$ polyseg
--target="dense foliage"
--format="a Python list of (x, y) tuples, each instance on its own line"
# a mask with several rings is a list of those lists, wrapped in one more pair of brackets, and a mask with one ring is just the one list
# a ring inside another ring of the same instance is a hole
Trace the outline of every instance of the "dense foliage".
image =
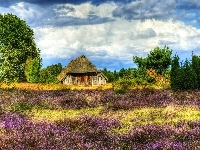
[(133, 60), (138, 66), (138, 68), (130, 68), (126, 69), (122, 68), (119, 72), (118, 74), (119, 76), (118, 80), (114, 80), (113, 85), (114, 89), (117, 89), (117, 92), (122, 93), (123, 93), (128, 89), (136, 86), (141, 86), (143, 87), (155, 85), (159, 87), (161, 87), (168, 88), (169, 76), (170, 70), (169, 72), (169, 67), (171, 63), (171, 58), (172, 50), (168, 49), (170, 48), (166, 46), (162, 49), (158, 47), (156, 47), (152, 50), (150, 52), (146, 58), (141, 58), (137, 56), (133, 56)]
[(146, 67), (141, 67), (139, 68), (135, 68), (131, 69), (130, 73), (128, 73), (124, 76), (119, 78), (118, 80), (113, 82), (113, 88), (118, 90), (120, 91), (124, 91), (124, 92), (129, 89), (140, 87), (145, 88), (150, 87), (154, 87), (166, 89), (169, 88), (170, 82), (170, 70), (166, 70), (164, 71), (166, 72), (161, 75), (154, 70), (150, 69), (151, 70), (146, 69)]
[(168, 49), (170, 48), (166, 46), (162, 49), (158, 47), (156, 47), (152, 50), (150, 52), (146, 58), (142, 58), (137, 56), (134, 56), (133, 59), (134, 63), (138, 64), (139, 69), (141, 67), (146, 67), (148, 69), (154, 69), (158, 72), (156, 73), (162, 74), (168, 67), (169, 69), (169, 67), (171, 63), (171, 58), (172, 50)]
[(101, 70), (104, 75), (108, 78), (108, 81), (106, 82), (110, 83), (114, 81), (118, 80), (119, 76), (119, 72), (115, 71), (113, 71), (113, 72), (108, 70), (105, 68), (102, 70)]
[(26, 69), (25, 73), (27, 81), (31, 83), (36, 83), (40, 82), (40, 70), (42, 66), (41, 61), (41, 59), (37, 58), (32, 59), (30, 56), (27, 60), (25, 65)]
[(197, 76), (197, 82), (198, 86), (196, 87), (200, 88), (200, 57), (192, 54), (192, 60), (191, 64), (192, 68), (195, 72)]
[(108, 78), (108, 82), (111, 82), (116, 81), (120, 78), (127, 78), (125, 77), (131, 78), (136, 77), (140, 77), (144, 78), (144, 75), (146, 78), (146, 71), (147, 71), (146, 67), (142, 68), (143, 67), (139, 68), (126, 68), (128, 69), (122, 68), (118, 71), (112, 71), (114, 72), (107, 70), (105, 67), (102, 71), (106, 76)]
[(0, 14), (0, 55), (1, 53), (0, 60), (0, 81), (3, 82), (14, 82), (25, 81), (27, 80), (25, 74), (25, 66), (26, 60), (30, 57), (33, 59), (38, 58), (39, 60), (40, 56), (40, 52), (36, 47), (36, 45), (34, 39), (34, 34), (32, 29), (27, 25), (25, 21), (22, 20), (16, 16), (11, 14)]
[(62, 70), (62, 66), (61, 63), (59, 63), (54, 65), (48, 66), (47, 67), (42, 69), (40, 72), (40, 77), (39, 82), (42, 83), (59, 83), (58, 78), (57, 80), (58, 73), (59, 75)]
[(200, 69), (200, 59), (198, 56), (194, 55), (192, 55), (192, 61), (188, 61), (187, 58), (184, 63), (180, 65), (179, 58), (177, 55), (175, 55), (172, 60), (171, 71), (170, 76), (170, 80), (171, 88), (174, 90), (182, 90), (195, 89), (200, 87), (200, 75), (199, 77)]

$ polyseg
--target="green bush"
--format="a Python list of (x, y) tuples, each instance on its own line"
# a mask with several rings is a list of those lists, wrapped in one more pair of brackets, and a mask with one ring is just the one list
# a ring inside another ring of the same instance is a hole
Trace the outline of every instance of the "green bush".
[(130, 79), (125, 77), (124, 78), (120, 78), (116, 81), (112, 83), (114, 84), (112, 84), (114, 89), (117, 93), (125, 93), (125, 91), (129, 89), (136, 84), (134, 79)]
[(135, 69), (133, 70), (133, 74), (130, 74), (132, 73), (126, 75), (126, 76), (119, 78), (117, 81), (113, 82), (113, 87), (116, 93), (120, 94), (125, 92), (127, 90), (131, 88), (132, 87), (137, 86), (141, 86), (145, 87), (149, 85), (152, 85), (156, 83), (155, 77), (151, 77), (147, 75), (147, 69), (145, 67), (141, 67), (137, 69)]
[(45, 68), (41, 69), (40, 73), (40, 77), (39, 82), (42, 83), (54, 83), (56, 84), (61, 82), (57, 79), (58, 73), (59, 75), (62, 70), (62, 65), (59, 63), (54, 65), (48, 66)]
[(126, 90), (124, 89), (117, 89), (115, 90), (114, 90), (116, 94), (125, 94), (126, 92)]

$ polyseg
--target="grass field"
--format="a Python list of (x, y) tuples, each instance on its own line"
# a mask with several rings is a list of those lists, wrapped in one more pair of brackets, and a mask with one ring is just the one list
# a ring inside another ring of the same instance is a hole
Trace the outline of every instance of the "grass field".
[(9, 84), (1, 84), (0, 87), (4, 89), (10, 89), (14, 88), (19, 89), (36, 90), (63, 90), (67, 89), (76, 90), (89, 90), (100, 89), (104, 90), (112, 88), (112, 84), (110, 83), (107, 84), (103, 86), (76, 86), (72, 85), (56, 84), (45, 84), (37, 83), (39, 84), (35, 83), (10, 83), (12, 84), (7, 85)]
[(3, 149), (151, 149), (192, 149), (196, 150), (200, 149), (200, 90), (180, 92), (173, 92), (169, 90), (147, 89), (137, 89), (129, 90), (124, 94), (118, 94), (113, 91), (111, 84), (104, 87), (70, 87), (62, 85), (47, 85), (22, 83), (24, 84), (6, 85), (1, 85), (0, 94), (0, 148)]

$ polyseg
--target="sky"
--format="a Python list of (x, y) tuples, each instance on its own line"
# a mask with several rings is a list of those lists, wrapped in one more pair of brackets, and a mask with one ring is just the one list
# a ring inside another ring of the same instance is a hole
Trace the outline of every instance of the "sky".
[(163, 49), (166, 44), (173, 52), (172, 57), (176, 54), (183, 60), (191, 58), (192, 50), (195, 55), (200, 55), (200, 0), (1, 0), (0, 5), (0, 13), (2, 14), (11, 13), (18, 16), (28, 24), (34, 31), (34, 36), (37, 46), (41, 51), (42, 62), (44, 67), (61, 62), (64, 68), (71, 60), (84, 54), (98, 69), (106, 68), (111, 71), (118, 70), (122, 68), (129, 68), (138, 67), (133, 62), (133, 56), (147, 57), (148, 53), (157, 46)]

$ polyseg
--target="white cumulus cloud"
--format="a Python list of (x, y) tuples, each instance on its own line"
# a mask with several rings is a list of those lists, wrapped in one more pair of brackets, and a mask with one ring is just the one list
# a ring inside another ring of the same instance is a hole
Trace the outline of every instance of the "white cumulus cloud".
[[(7, 8), (0, 7), (0, 13), (12, 13), (27, 21), (27, 22), (34, 30), (36, 43), (41, 52), (43, 63), (59, 59), (61, 60), (65, 59), (70, 61), (76, 57), (84, 54), (101, 68), (105, 67), (110, 68), (119, 68), (129, 64), (129, 66), (133, 65), (132, 56), (139, 56), (144, 57), (156, 46), (164, 47), (164, 45), (168, 45), (173, 50), (180, 52), (192, 52), (190, 51), (198, 52), (197, 50), (200, 46), (200, 29), (188, 24), (198, 24), (198, 21), (194, 17), (198, 16), (193, 12), (180, 11), (180, 15), (177, 15), (175, 10), (177, 5), (175, 0), (162, 1), (156, 0), (151, 0), (147, 2), (146, 0), (138, 0), (130, 3), (123, 4), (121, 3), (103, 3), (99, 5), (93, 5), (90, 3), (85, 3), (78, 5), (67, 4), (51, 5), (38, 5), (21, 2), (13, 5)], [(180, 19), (177, 19), (180, 16), (188, 18), (192, 18), (192, 20), (185, 23)], [(194, 0), (191, 2), (196, 5), (197, 1)], [(180, 7), (180, 9), (185, 7), (185, 5)], [(188, 1), (183, 0), (185, 4)]]
[[(148, 52), (152, 49), (157, 46), (163, 47), (164, 45), (168, 45), (172, 49), (177, 51), (182, 50), (189, 51), (194, 50), (200, 46), (200, 30), (197, 29), (191, 26), (187, 26), (187, 25), (179, 21), (175, 22), (171, 20), (165, 21), (149, 20), (141, 22), (142, 21), (134, 21), (119, 20), (103, 24), (95, 25), (90, 25), (75, 27), (74, 26), (59, 28), (41, 28), (35, 29), (35, 33), (42, 35), (36, 39), (38, 46), (41, 50), (43, 57), (48, 59), (52, 58), (64, 58), (69, 59), (75, 56), (78, 56), (84, 54), (92, 58), (93, 57), (98, 58), (99, 62), (97, 63), (101, 63), (101, 60), (108, 59), (126, 63), (132, 63), (132, 55), (141, 56), (146, 56)], [(111, 63), (106, 66), (112, 65)]]

